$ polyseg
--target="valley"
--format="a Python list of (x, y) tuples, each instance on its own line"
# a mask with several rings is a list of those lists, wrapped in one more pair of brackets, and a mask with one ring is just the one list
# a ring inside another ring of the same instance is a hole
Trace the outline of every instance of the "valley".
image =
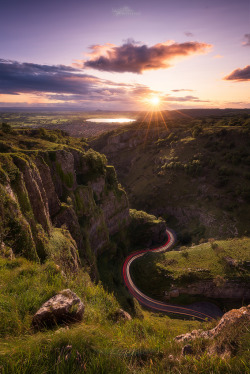
[[(225, 362), (219, 355), (214, 359), (205, 355), (214, 345), (214, 339), (191, 344), (195, 353), (188, 364), (182, 353), (184, 346), (177, 335), (199, 329), (208, 330), (214, 327), (219, 319), (210, 321), (210, 317), (217, 318), (234, 307), (238, 308), (249, 300), (249, 273), (250, 249), (248, 225), (248, 156), (249, 132), (246, 115), (237, 126), (229, 126), (226, 122), (218, 125), (216, 120), (193, 119), (189, 124), (181, 118), (172, 118), (167, 127), (162, 123), (149, 127), (150, 123), (137, 122), (88, 138), (70, 136), (64, 130), (29, 126), (25, 128), (3, 123), (0, 130), (0, 190), (1, 194), (0, 255), (0, 342), (3, 348), (0, 353), (0, 368), (4, 368), (3, 373), (47, 372), (55, 363), (55, 357), (62, 372), (69, 372), (105, 370), (109, 372), (141, 372), (141, 364), (147, 374), (152, 360), (156, 374), (172, 368), (183, 372), (209, 370), (215, 366), (220, 370), (229, 370), (239, 374), (244, 371), (248, 349), (237, 348)], [(79, 323), (43, 328), (37, 333), (32, 323), (34, 315), (45, 301), (58, 295), (73, 292), (84, 301), (83, 315)], [(219, 334), (230, 353), (235, 342), (240, 347), (243, 341), (249, 342), (247, 328), (248, 314), (242, 320), (239, 313), (239, 320), (229, 319), (230, 340), (224, 330)], [(165, 245), (167, 239), (166, 224), (177, 232), (177, 242), (171, 250), (165, 251), (174, 240)], [(65, 359), (68, 350), (72, 359)], [(134, 258), (130, 266), (125, 265)]]

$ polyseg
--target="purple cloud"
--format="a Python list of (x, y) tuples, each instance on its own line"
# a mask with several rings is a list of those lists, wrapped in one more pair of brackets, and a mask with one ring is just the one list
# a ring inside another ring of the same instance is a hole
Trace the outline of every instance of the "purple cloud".
[(240, 68), (236, 69), (231, 73), (228, 76), (224, 77), (224, 80), (228, 80), (243, 81), (249, 81), (250, 79), (250, 65), (247, 65), (247, 66), (241, 69)]
[(121, 46), (107, 45), (107, 47), (100, 45), (95, 45), (90, 47), (92, 51), (89, 55), (90, 59), (82, 62), (82, 67), (87, 67), (103, 71), (118, 72), (122, 73), (124, 72), (141, 73), (147, 70), (165, 69), (170, 67), (170, 61), (177, 57), (185, 57), (197, 54), (207, 53), (211, 46), (212, 45), (206, 43), (192, 42), (181, 43), (169, 42), (159, 43), (151, 47), (144, 45), (139, 45), (129, 42)]
[(210, 102), (207, 100), (200, 100), (198, 97), (189, 95), (182, 97), (177, 97), (168, 95), (163, 98), (163, 101), (170, 102), (168, 101), (179, 102)]
[(91, 75), (83, 74), (81, 69), (69, 66), (59, 65), (54, 66), (29, 63), (22, 63), (15, 61), (0, 59), (0, 94), (18, 95), (21, 94), (33, 94), (50, 100), (68, 103), (70, 102), (79, 104), (86, 103), (91, 105), (101, 103), (116, 103), (132, 105), (136, 102), (140, 102), (142, 98), (156, 93), (145, 85), (137, 84), (116, 83), (109, 80), (105, 80)]
[(189, 89), (174, 89), (170, 91), (174, 92), (192, 92), (195, 90)]

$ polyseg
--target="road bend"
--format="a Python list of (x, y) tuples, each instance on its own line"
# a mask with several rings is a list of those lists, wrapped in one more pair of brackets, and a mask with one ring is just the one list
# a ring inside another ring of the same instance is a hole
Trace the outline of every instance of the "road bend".
[(192, 317), (201, 320), (205, 321), (209, 320), (214, 319), (213, 315), (209, 313), (200, 312), (189, 307), (185, 307), (164, 303), (157, 300), (151, 298), (140, 291), (136, 286), (133, 281), (131, 277), (130, 270), (131, 264), (137, 259), (149, 252), (164, 252), (170, 249), (174, 245), (175, 241), (175, 235), (171, 230), (167, 228), (166, 230), (167, 238), (167, 242), (161, 246), (156, 248), (136, 251), (128, 256), (125, 260), (123, 267), (123, 278), (127, 288), (130, 294), (137, 299), (140, 304), (152, 310), (160, 312), (173, 313), (178, 315)]

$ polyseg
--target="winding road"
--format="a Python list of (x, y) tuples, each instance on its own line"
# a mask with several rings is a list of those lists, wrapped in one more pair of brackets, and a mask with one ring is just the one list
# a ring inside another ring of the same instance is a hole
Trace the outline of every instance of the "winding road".
[(175, 241), (175, 235), (171, 230), (167, 228), (166, 232), (168, 239), (166, 243), (159, 247), (152, 249), (143, 250), (137, 251), (129, 255), (126, 259), (123, 265), (123, 278), (126, 285), (130, 294), (136, 298), (140, 304), (152, 310), (169, 313), (172, 313), (196, 318), (203, 321), (214, 319), (214, 314), (209, 312), (204, 313), (189, 307), (185, 307), (164, 303), (151, 298), (144, 294), (137, 288), (132, 279), (130, 273), (130, 269), (132, 262), (141, 257), (146, 253), (151, 252), (164, 252), (170, 249), (174, 245)]

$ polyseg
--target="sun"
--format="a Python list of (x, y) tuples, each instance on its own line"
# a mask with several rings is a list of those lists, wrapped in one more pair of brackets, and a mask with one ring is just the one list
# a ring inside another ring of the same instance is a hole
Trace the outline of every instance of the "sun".
[(160, 98), (157, 96), (155, 96), (150, 99), (150, 103), (154, 106), (158, 106), (160, 103)]

